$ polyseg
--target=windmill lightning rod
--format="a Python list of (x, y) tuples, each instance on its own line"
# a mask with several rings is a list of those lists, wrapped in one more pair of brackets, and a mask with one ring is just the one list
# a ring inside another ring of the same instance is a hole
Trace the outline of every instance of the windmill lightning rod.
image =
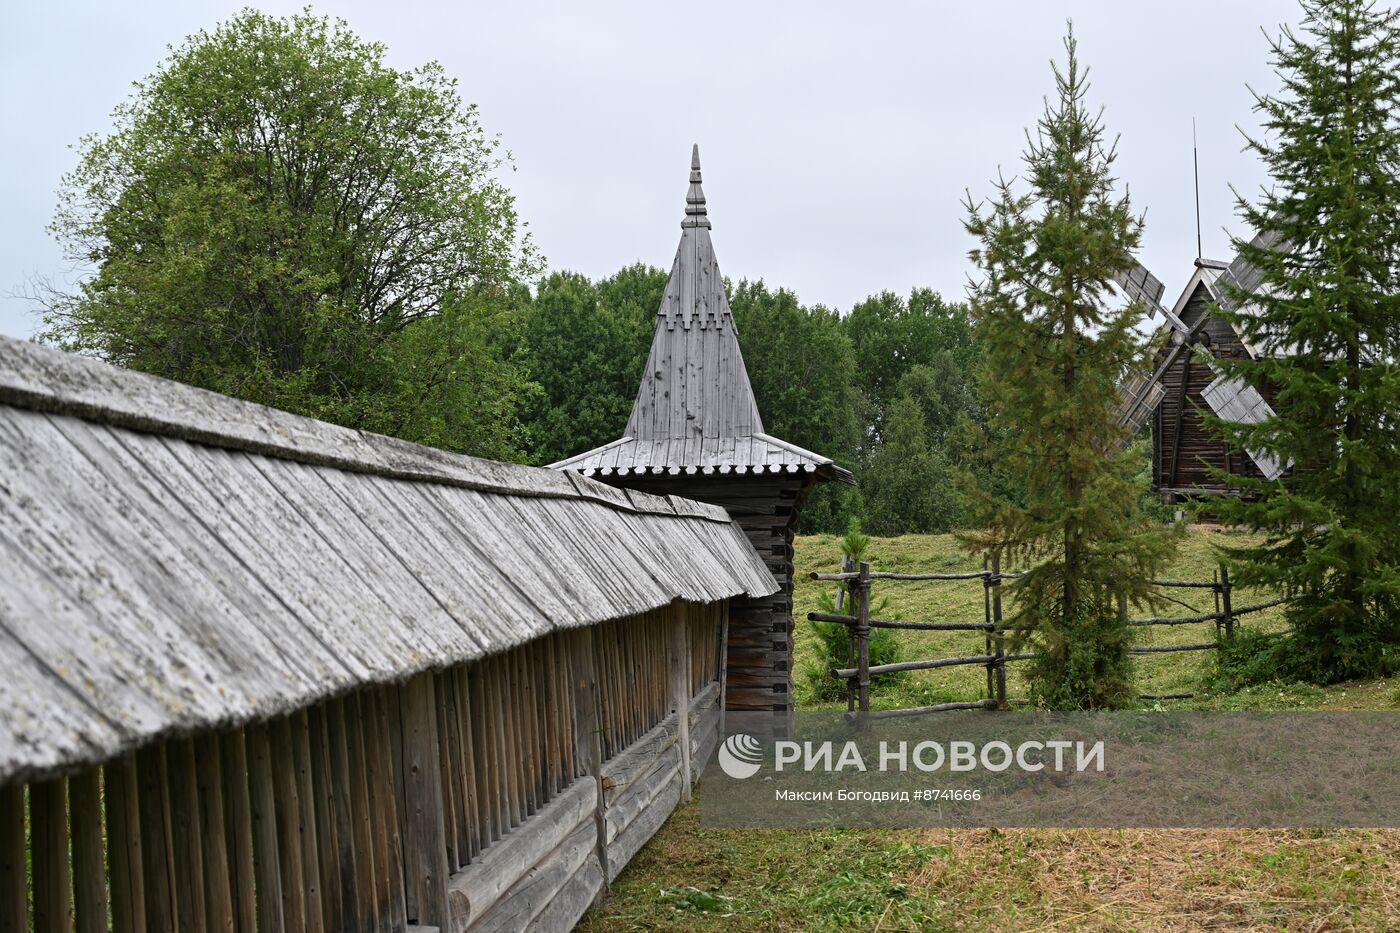
[(1195, 191), (1196, 230), (1197, 238), (1197, 259), (1199, 260), (1203, 257), (1201, 230), (1199, 177), (1198, 151), (1196, 137), (1196, 122), (1193, 116), (1192, 123), (1193, 151), (1193, 172)]

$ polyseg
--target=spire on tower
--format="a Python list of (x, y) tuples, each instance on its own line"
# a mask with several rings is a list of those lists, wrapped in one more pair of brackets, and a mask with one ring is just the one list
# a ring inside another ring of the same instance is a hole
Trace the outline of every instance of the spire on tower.
[(701, 185), (702, 178), (699, 157), (698, 144), (693, 144), (691, 167), (689, 182), (689, 187), (686, 200), (685, 216), (681, 227), (711, 227), (707, 214), (705, 197)]

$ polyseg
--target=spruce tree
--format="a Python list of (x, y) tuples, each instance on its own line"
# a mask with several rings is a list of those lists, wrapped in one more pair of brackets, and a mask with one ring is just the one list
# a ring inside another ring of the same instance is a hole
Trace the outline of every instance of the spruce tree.
[(1228, 549), (1240, 581), (1275, 586), (1297, 597), (1288, 610), (1296, 632), (1277, 647), (1284, 674), (1324, 682), (1377, 675), (1394, 666), (1400, 635), (1400, 368), (1396, 365), (1400, 326), (1397, 268), (1400, 249), (1400, 43), (1396, 15), (1364, 0), (1308, 0), (1298, 32), (1285, 28), (1271, 46), (1273, 65), (1283, 84), (1280, 93), (1255, 96), (1266, 133), (1248, 144), (1266, 164), (1274, 183), (1253, 204), (1241, 197), (1238, 209), (1256, 237), (1234, 243), (1241, 257), (1257, 270), (1260, 285), (1246, 294), (1227, 280), (1227, 314), (1254, 352), (1250, 358), (1221, 362), (1227, 374), (1256, 387), (1272, 402), (1274, 416), (1254, 425), (1214, 422), (1229, 443), (1292, 465), (1277, 481), (1228, 477), (1241, 495), (1211, 506), (1224, 520), (1266, 533), (1262, 544)]
[(1118, 381), (1145, 352), (1138, 330), (1142, 308), (1116, 300), (1112, 282), (1139, 243), (1142, 223), (1110, 172), (1116, 156), (1101, 119), (1086, 103), (1087, 85), (1071, 29), (1065, 41), (1067, 62), (1054, 68), (1056, 88), (1024, 152), (1026, 192), (1003, 178), (986, 213), (969, 198), (967, 229), (980, 243), (969, 255), (982, 273), (970, 290), (974, 332), (987, 352), (980, 383), (989, 408), (984, 453), (994, 469), (1021, 477), (1025, 486), (1015, 500), (970, 476), (971, 497), (983, 530), (963, 535), (968, 547), (993, 549), (1033, 569), (1009, 585), (1017, 644), (1027, 644), (1039, 655), (1031, 672), (1033, 700), (1053, 708), (1098, 709), (1124, 706), (1133, 700), (1128, 628), (1116, 610), (1119, 596), (1139, 604), (1148, 598), (1148, 582), (1174, 547), (1173, 533), (1143, 516), (1138, 505), (1142, 488), (1120, 450), (1124, 437), (1116, 413)]

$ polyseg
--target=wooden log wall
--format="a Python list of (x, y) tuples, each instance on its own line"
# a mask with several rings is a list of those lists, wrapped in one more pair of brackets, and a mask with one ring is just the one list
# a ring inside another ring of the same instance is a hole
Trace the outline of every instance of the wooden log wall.
[(678, 495), (725, 507), (778, 581), (780, 590), (768, 597), (731, 599), (726, 668), (726, 708), (731, 710), (788, 712), (792, 710), (793, 621), (793, 545), (801, 509), (816, 481), (810, 474), (759, 474), (741, 475), (624, 476), (603, 478), (606, 482), (658, 495)]
[[(1162, 382), (1165, 393), (1154, 415), (1153, 443), (1154, 485), (1168, 500), (1198, 492), (1223, 492), (1225, 488), (1212, 474), (1212, 469), (1223, 469), (1230, 473), (1255, 477), (1263, 475), (1245, 451), (1230, 450), (1207, 426), (1201, 414), (1211, 409), (1200, 393), (1218, 375), (1211, 367), (1191, 354), (1184, 354), (1164, 375)], [(1201, 329), (1216, 357), (1241, 357), (1247, 351), (1228, 321), (1215, 316)], [(1201, 285), (1183, 309), (1182, 319), (1190, 327), (1208, 310), (1209, 294)]]
[(569, 929), (685, 795), (696, 778), (691, 761), (704, 761), (718, 740), (719, 670), (726, 606), (677, 603), (660, 610), (576, 631), (552, 634), (496, 656), (388, 686), (361, 689), (272, 720), (230, 730), (157, 742), (99, 766), (35, 783), (0, 787), (0, 933), (66, 931), (403, 931), (419, 927), (455, 930)]

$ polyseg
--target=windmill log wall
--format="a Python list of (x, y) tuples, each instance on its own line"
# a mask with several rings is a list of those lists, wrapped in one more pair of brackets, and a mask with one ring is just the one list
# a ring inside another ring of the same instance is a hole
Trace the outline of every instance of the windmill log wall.
[[(1203, 416), (1210, 408), (1201, 393), (1219, 374), (1193, 353), (1184, 353), (1162, 378), (1164, 394), (1153, 418), (1153, 484), (1167, 502), (1193, 495), (1226, 492), (1226, 487), (1212, 475), (1212, 470), (1224, 470), (1231, 474), (1257, 477), (1262, 475), (1251, 457), (1243, 451), (1232, 450), (1209, 429)], [(1230, 323), (1217, 315), (1207, 320), (1202, 329), (1216, 358), (1232, 358), (1246, 355), (1247, 350)], [(1180, 317), (1187, 326), (1193, 326), (1208, 310), (1212, 298), (1205, 286), (1199, 286), (1188, 301)]]

